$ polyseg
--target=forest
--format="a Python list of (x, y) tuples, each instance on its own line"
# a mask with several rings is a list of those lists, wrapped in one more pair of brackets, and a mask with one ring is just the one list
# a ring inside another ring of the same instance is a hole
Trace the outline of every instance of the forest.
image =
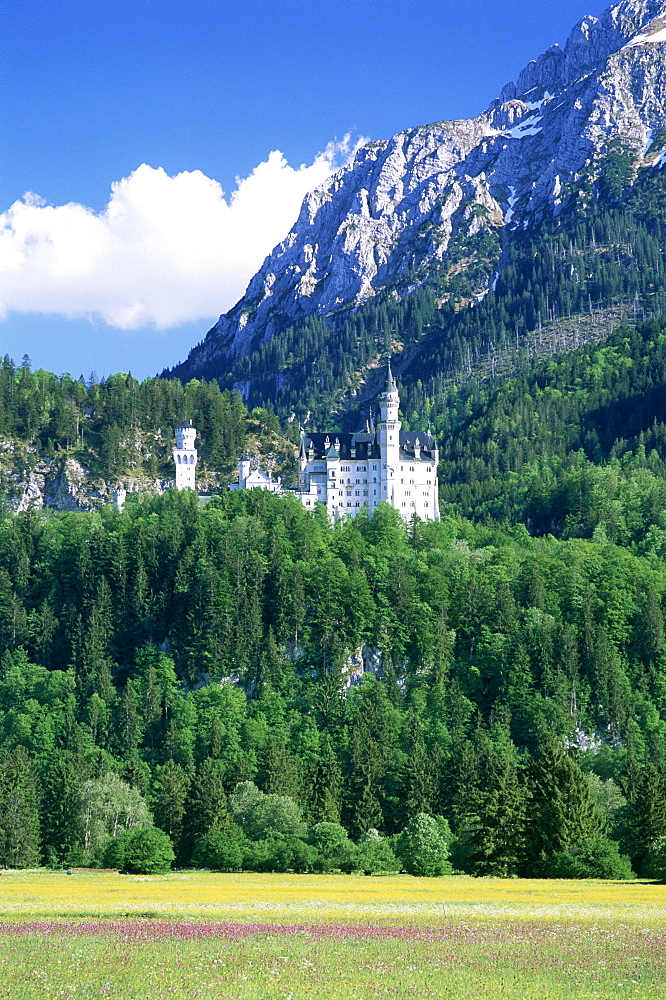
[(663, 613), (666, 574), (661, 556), (632, 552), (597, 531), (591, 539), (531, 537), (523, 525), (490, 528), (445, 511), (441, 522), (405, 526), (391, 507), (335, 525), (291, 499), (257, 492), (222, 494), (201, 509), (193, 492), (130, 498), (123, 513), (110, 506), (92, 513), (6, 515), (0, 523), (0, 859), (5, 864), (101, 864), (117, 858), (118, 840), (154, 826), (170, 838), (176, 863), (265, 870), (410, 869), (408, 844), (415, 833), (441, 845), (437, 871), (539, 875), (591, 871), (621, 876), (660, 873), (666, 826), (665, 766), (666, 658)]
[[(391, 507), (334, 524), (287, 496), (222, 491), (203, 507), (193, 492), (129, 495), (124, 510), (58, 513), (43, 508), (0, 515), (0, 864), (132, 866), (137, 842), (170, 863), (236, 870), (468, 872), (477, 875), (666, 876), (665, 412), (666, 322), (656, 317), (571, 352), (527, 359), (512, 376), (446, 383), (440, 403), (400, 386), (405, 419), (430, 418), (440, 446), (441, 522), (405, 524)], [(267, 411), (248, 413), (239, 396), (212, 383), (152, 379), (140, 384), (127, 375), (76, 382), (5, 362), (0, 378), (7, 438), (104, 460), (99, 446), (110, 423), (124, 435), (158, 422), (172, 426), (192, 407), (208, 456), (234, 463), (257, 426), (291, 435), (294, 425)], [(56, 429), (59, 401), (73, 407), (72, 442)]]

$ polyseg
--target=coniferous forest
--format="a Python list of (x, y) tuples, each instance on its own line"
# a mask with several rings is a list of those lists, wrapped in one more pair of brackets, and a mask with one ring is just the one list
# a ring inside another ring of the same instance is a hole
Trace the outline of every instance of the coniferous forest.
[[(625, 877), (664, 874), (666, 835), (666, 643), (664, 629), (666, 535), (663, 396), (666, 324), (655, 320), (567, 354), (532, 361), (511, 379), (465, 384), (452, 395), (449, 410), (434, 414), (441, 448), (442, 521), (405, 525), (390, 507), (334, 525), (290, 498), (256, 492), (219, 494), (203, 508), (193, 492), (130, 496), (123, 511), (5, 513), (0, 524), (0, 859), (5, 864), (125, 864), (131, 839), (168, 837), (176, 863), (238, 870), (353, 870)], [(222, 440), (233, 423), (239, 453), (248, 416), (240, 400), (224, 396), (227, 416), (214, 416)]]

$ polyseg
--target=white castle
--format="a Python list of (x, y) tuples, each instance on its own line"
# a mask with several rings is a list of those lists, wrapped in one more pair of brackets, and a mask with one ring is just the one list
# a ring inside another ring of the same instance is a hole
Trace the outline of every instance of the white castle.
[(372, 512), (379, 502), (385, 501), (400, 512), (406, 521), (416, 514), (422, 520), (439, 520), (437, 466), (439, 457), (438, 450), (429, 432), (403, 432), (399, 418), (399, 395), (389, 362), (385, 386), (379, 398), (380, 419), (376, 426), (369, 420), (363, 430), (355, 433), (301, 433), (299, 464), (299, 484), (296, 494), (307, 508), (318, 502), (324, 502), (331, 517), (354, 516), (364, 507)]
[[(259, 469), (252, 471), (249, 458), (245, 455), (239, 460), (239, 482), (230, 485), (230, 490), (257, 489), (294, 495), (309, 509), (323, 502), (332, 520), (354, 516), (364, 508), (372, 512), (381, 501), (389, 503), (408, 521), (414, 514), (424, 521), (439, 519), (437, 466), (439, 458), (438, 449), (429, 431), (403, 432), (399, 418), (399, 395), (389, 362), (385, 386), (379, 398), (380, 419), (376, 427), (370, 419), (362, 431), (351, 433), (307, 433), (301, 429), (297, 490), (290, 490)], [(177, 447), (173, 452), (176, 465), (176, 488), (193, 488), (196, 463), (195, 430), (188, 420), (176, 430)]]

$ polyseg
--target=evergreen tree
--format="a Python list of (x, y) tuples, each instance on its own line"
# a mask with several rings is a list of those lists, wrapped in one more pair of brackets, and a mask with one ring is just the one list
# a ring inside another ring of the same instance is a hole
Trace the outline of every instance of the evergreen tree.
[(629, 799), (629, 820), (631, 832), (631, 850), (632, 864), (639, 875), (644, 872), (651, 846), (657, 839), (666, 835), (666, 790), (664, 777), (653, 764), (647, 763), (637, 774)]
[(552, 734), (542, 731), (539, 735), (537, 750), (528, 770), (528, 819), (524, 871), (537, 876), (543, 873), (555, 855), (565, 851), (584, 838), (598, 834), (600, 825), (590, 798), (587, 780), (577, 764), (565, 752), (562, 746)]
[(222, 763), (209, 757), (204, 760), (197, 770), (190, 786), (187, 799), (185, 803), (181, 854), (188, 860), (196, 849), (199, 839), (215, 831), (223, 833), (228, 832), (230, 822), (225, 791), (225, 778), (224, 767)]
[(66, 752), (55, 756), (50, 762), (43, 783), (42, 814), (42, 836), (44, 853), (49, 860), (74, 863), (77, 853), (81, 851), (83, 844), (83, 810), (82, 785), (83, 761)]
[(0, 861), (4, 866), (25, 868), (37, 865), (40, 860), (39, 782), (29, 755), (24, 747), (18, 746), (0, 760)]
[(185, 807), (189, 783), (185, 769), (169, 757), (164, 765), (159, 768), (152, 801), (155, 824), (168, 835), (173, 845), (177, 857), (181, 857), (182, 849), (186, 846), (182, 844)]

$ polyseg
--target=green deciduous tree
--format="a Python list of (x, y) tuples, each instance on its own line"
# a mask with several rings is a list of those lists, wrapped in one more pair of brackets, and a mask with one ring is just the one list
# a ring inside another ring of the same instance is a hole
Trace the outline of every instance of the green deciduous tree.
[(452, 868), (449, 859), (449, 847), (441, 827), (433, 817), (422, 813), (412, 818), (397, 840), (397, 852), (404, 868), (409, 874), (423, 876), (438, 876), (452, 873)]
[(104, 867), (118, 868), (134, 874), (163, 874), (169, 870), (175, 857), (171, 841), (167, 834), (153, 826), (126, 830), (108, 843), (104, 856)]

